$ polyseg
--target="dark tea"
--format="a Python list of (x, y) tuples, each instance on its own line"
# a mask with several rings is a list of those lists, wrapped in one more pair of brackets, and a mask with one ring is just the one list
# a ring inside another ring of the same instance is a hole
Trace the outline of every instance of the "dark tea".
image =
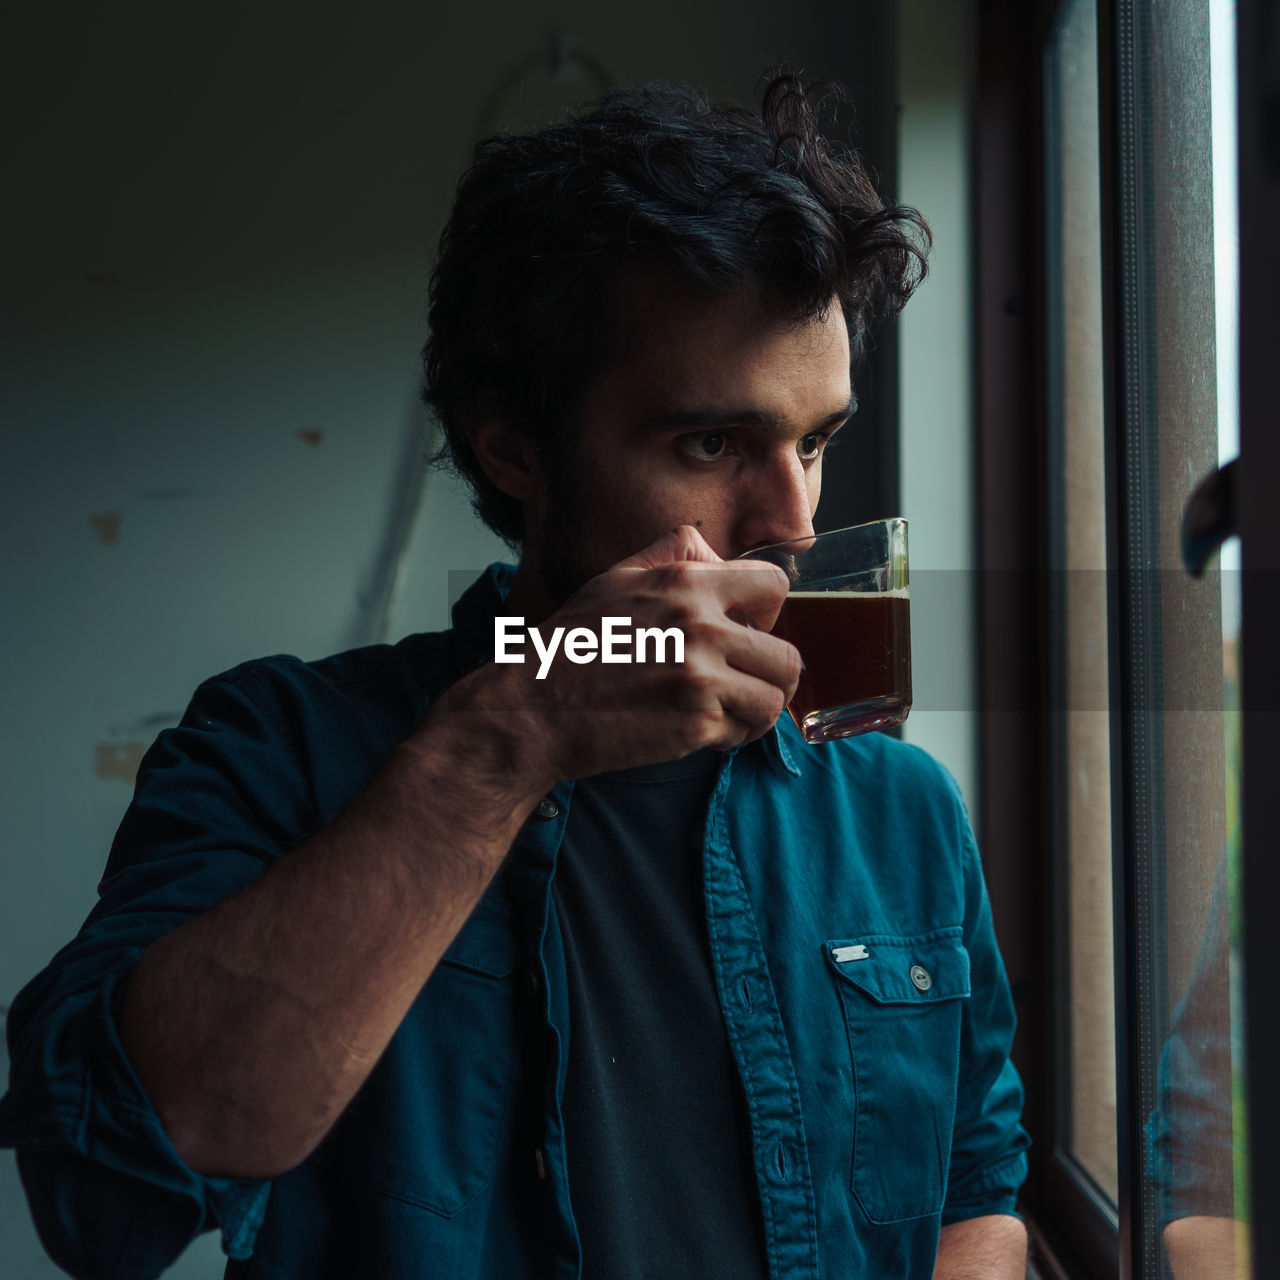
[(804, 664), (795, 696), (788, 709), (807, 741), (818, 742), (891, 727), (904, 722), (912, 704), (908, 593), (906, 589), (874, 592), (794, 591), (788, 595), (772, 632), (798, 647)]

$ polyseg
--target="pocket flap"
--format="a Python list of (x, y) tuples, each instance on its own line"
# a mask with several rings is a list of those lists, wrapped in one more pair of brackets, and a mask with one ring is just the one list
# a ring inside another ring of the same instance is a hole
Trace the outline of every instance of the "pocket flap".
[(955, 928), (916, 936), (874, 935), (825, 941), (824, 948), (828, 965), (843, 980), (858, 988), (874, 1001), (881, 1004), (914, 1004), (968, 997), (970, 993), (969, 956), (960, 939), (962, 930)]
[(519, 960), (517, 942), (506, 904), (492, 892), (482, 898), (457, 936), (441, 958), (441, 963), (460, 967), (495, 978), (506, 978), (516, 967)]

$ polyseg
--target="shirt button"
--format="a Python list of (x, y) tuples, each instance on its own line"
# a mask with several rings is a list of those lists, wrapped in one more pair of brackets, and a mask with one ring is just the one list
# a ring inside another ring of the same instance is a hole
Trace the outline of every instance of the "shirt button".
[(559, 815), (560, 811), (559, 807), (554, 800), (548, 797), (539, 802), (536, 811), (537, 816), (542, 819), (547, 820), (553, 819)]
[(909, 977), (915, 987), (922, 992), (928, 991), (932, 985), (931, 976), (925, 968), (917, 964), (912, 966), (909, 971)]

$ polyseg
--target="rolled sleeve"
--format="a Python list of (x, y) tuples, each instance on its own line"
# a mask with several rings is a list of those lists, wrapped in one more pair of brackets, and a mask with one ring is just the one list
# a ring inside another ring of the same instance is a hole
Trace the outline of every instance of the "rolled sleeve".
[(1027, 1174), (1026, 1150), (1030, 1140), (1020, 1124), (1023, 1101), (1022, 1083), (1009, 1056), (1015, 1027), (1015, 1016), (1008, 980), (995, 939), (989, 901), (976, 847), (970, 832), (965, 842), (965, 911), (964, 942), (970, 956), (972, 993), (962, 1021), (956, 1120), (942, 1221), (943, 1225), (987, 1214), (1014, 1214), (1019, 1190)]
[[(18, 1148), (19, 1170), (40, 1239), (52, 1258), (73, 1276), (147, 1277), (160, 1274), (199, 1232), (220, 1227), (224, 1250), (232, 1257), (248, 1257), (266, 1207), (270, 1184), (199, 1176), (183, 1162), (167, 1136), (119, 1041), (116, 1013), (125, 975), (110, 973), (97, 990), (56, 1001), (52, 1016), (34, 1019), (14, 1039), (10, 1092), (0, 1106), (0, 1142)], [(27, 1001), (41, 994), (29, 986), (10, 1016), (22, 1028)]]
[(316, 818), (305, 771), (299, 769), (286, 718), (268, 682), (246, 668), (201, 687), (179, 726), (162, 734), (142, 762), (133, 801), (116, 836), (96, 907), (75, 939), (18, 995), (8, 1016), (10, 1091), (0, 1102), (0, 1145), (14, 1147), (38, 1234), (53, 1260), (75, 1277), (148, 1277), (160, 1274), (199, 1232), (219, 1228), (229, 1257), (248, 1258), (269, 1199), (270, 1183), (200, 1176), (183, 1162), (164, 1130), (119, 1039), (119, 1012), (128, 977), (146, 948), (161, 935), (244, 889), (299, 840)]

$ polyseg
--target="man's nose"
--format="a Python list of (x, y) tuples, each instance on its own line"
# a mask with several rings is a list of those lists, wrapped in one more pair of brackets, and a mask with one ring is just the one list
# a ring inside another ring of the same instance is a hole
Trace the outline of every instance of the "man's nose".
[(759, 474), (749, 492), (744, 493), (735, 532), (738, 545), (745, 550), (809, 536), (813, 533), (812, 517), (816, 506), (816, 485), (799, 457), (793, 455), (773, 460)]

